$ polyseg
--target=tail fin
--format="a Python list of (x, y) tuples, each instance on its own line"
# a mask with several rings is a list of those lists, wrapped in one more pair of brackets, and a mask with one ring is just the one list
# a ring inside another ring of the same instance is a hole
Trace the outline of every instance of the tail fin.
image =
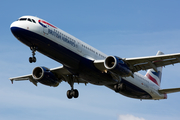
[[(153, 69), (149, 69), (146, 74), (145, 76), (156, 84), (160, 87), (161, 81), (162, 71), (162, 67), (158, 67), (157, 70), (159, 72), (154, 71)], [(160, 51), (158, 51), (158, 54), (157, 52), (156, 56), (165, 54)]]

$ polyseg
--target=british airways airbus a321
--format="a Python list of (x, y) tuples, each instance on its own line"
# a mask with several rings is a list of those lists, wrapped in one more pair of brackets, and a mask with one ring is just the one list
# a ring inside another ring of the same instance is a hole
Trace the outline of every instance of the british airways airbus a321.
[[(180, 53), (176, 54), (171, 54), (165, 55), (159, 51), (155, 56), (132, 58), (121, 58), (117, 56), (109, 56), (96, 49), (73, 36), (42, 19), (37, 17), (31, 16), (23, 16), (16, 21), (11, 24), (10, 28), (14, 36), (20, 41), (29, 47), (32, 51), (32, 57), (29, 58), (29, 63), (36, 62), (35, 52), (37, 51), (45, 55), (62, 64), (63, 66), (55, 68), (49, 69), (46, 67), (35, 67), (31, 74), (17, 77), (10, 78), (11, 82), (15, 81), (28, 80), (37, 86), (37, 83), (41, 83), (45, 85), (50, 86), (56, 87), (63, 81), (67, 82), (70, 86), (70, 90), (67, 91), (67, 96), (70, 100), (72, 97), (77, 98), (79, 94), (78, 90), (74, 88), (74, 83), (83, 83), (85, 84), (90, 83), (95, 85), (99, 85), (107, 87), (125, 96), (138, 99), (152, 99), (156, 100), (163, 99), (167, 99), (167, 94), (170, 93), (179, 92), (180, 88), (164, 89), (160, 89), (162, 70), (162, 66), (178, 63), (180, 62)], [(145, 77), (137, 72), (141, 70), (148, 70)]]

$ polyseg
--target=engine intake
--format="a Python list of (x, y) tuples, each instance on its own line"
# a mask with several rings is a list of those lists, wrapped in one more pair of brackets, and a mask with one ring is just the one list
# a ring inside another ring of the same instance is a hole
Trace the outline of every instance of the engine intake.
[(105, 60), (104, 65), (106, 68), (108, 70), (121, 76), (122, 77), (134, 76), (132, 74), (132, 72), (124, 61), (120, 58), (116, 56), (108, 56)]
[(56, 87), (59, 85), (60, 81), (58, 79), (48, 68), (44, 67), (38, 67), (34, 68), (34, 69), (32, 73), (32, 76), (34, 80), (36, 80), (41, 83), (45, 85)]

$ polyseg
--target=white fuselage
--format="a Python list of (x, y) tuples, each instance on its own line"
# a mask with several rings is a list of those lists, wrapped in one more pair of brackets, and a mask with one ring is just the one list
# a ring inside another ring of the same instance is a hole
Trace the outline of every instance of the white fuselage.
[[(27, 31), (30, 31), (46, 38), (52, 42), (57, 44), (58, 45), (62, 46), (67, 49), (73, 52), (74, 54), (87, 59), (91, 61), (98, 60), (104, 60), (108, 55), (105, 54), (87, 44), (73, 36), (69, 34), (49, 23), (37, 17), (29, 16), (24, 16), (20, 18), (30, 18), (32, 21), (32, 18), (35, 22), (30, 21), (26, 20), (20, 20), (16, 21), (11, 24), (11, 28), (16, 27), (16, 28), (20, 28)], [(150, 99), (165, 99), (167, 98), (166, 94), (161, 94), (157, 91), (161, 88), (160, 87), (146, 77), (138, 73), (134, 73), (134, 78), (132, 77), (123, 77), (122, 79), (133, 85), (149, 94), (152, 98)], [(147, 96), (145, 95), (138, 98), (142, 99), (147, 99)], [(51, 43), (47, 43), (47, 46), (51, 46), (52, 45)], [(104, 85), (108, 87), (108, 84), (101, 83), (103, 84), (100, 85)], [(43, 49), (48, 49), (48, 47), (47, 47)], [(51, 58), (56, 58), (55, 56)], [(24, 43), (27, 45), (29, 44)], [(113, 89), (110, 87), (109, 87), (109, 88)], [(42, 50), (45, 51), (47, 50)], [(56, 60), (59, 58), (55, 59)]]

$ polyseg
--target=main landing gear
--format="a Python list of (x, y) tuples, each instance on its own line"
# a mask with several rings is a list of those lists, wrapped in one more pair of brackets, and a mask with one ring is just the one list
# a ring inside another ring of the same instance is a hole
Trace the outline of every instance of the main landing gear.
[(78, 98), (79, 94), (78, 90), (76, 89), (70, 89), (72, 90), (68, 90), (67, 92), (67, 96), (70, 100), (71, 99), (73, 98), (71, 97)]
[(126, 89), (126, 85), (124, 83), (121, 83), (114, 85), (114, 88), (115, 92), (121, 92), (119, 91), (124, 92)]
[(77, 78), (73, 75), (70, 75), (66, 76), (66, 78), (68, 82), (71, 87), (71, 90), (68, 90), (67, 92), (67, 96), (70, 100), (71, 99), (74, 97), (74, 98), (78, 98), (79, 94), (78, 90), (76, 89), (74, 89), (74, 79), (75, 79)]
[(35, 46), (31, 46), (30, 48), (32, 52), (32, 57), (29, 57), (29, 61), (30, 63), (35, 62), (36, 62), (35, 51), (36, 53), (37, 47)]

